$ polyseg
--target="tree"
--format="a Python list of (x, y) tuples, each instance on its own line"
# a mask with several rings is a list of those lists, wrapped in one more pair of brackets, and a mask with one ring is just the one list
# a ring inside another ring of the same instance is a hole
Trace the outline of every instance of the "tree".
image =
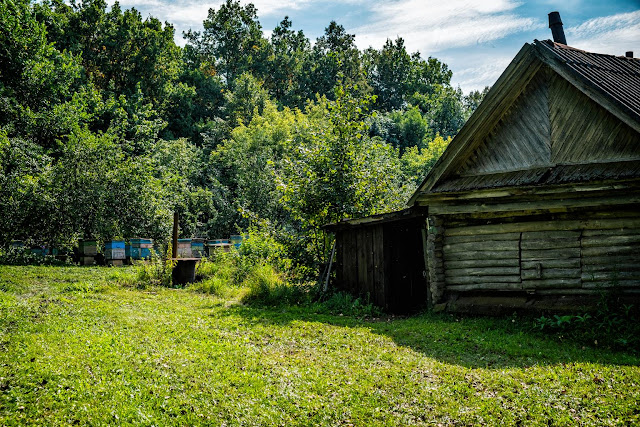
[(265, 79), (265, 84), (271, 94), (283, 106), (302, 108), (305, 100), (301, 85), (304, 71), (304, 65), (310, 52), (310, 43), (301, 30), (296, 32), (291, 29), (292, 23), (286, 16), (274, 30), (271, 36), (271, 43), (274, 55), (270, 65), (270, 70)]
[(332, 101), (322, 98), (306, 112), (311, 120), (310, 126), (293, 136), (295, 151), (285, 160), (279, 181), (284, 206), (300, 224), (303, 232), (307, 236), (316, 260), (320, 263), (328, 254), (328, 239), (320, 229), (322, 225), (344, 219), (367, 215), (384, 210), (398, 208), (401, 204), (401, 184), (393, 170), (400, 170), (395, 149), (376, 138), (370, 138), (367, 134), (365, 121), (371, 98), (360, 99), (354, 96), (350, 89), (340, 85), (336, 90), (336, 100)]
[(355, 35), (347, 34), (343, 26), (332, 21), (325, 30), (324, 35), (318, 38), (313, 48), (312, 54), (307, 57), (306, 70), (304, 81), (304, 91), (307, 99), (314, 99), (314, 94), (319, 94), (333, 100), (335, 95), (334, 89), (338, 81), (351, 85), (352, 89), (361, 94), (368, 93), (368, 86), (364, 77), (360, 54), (355, 44)]
[(226, 0), (217, 11), (213, 8), (209, 9), (207, 20), (203, 21), (204, 31), (198, 32), (189, 30), (184, 36), (203, 59), (213, 66), (229, 88), (233, 86), (235, 80), (243, 73), (249, 72), (260, 78), (264, 78), (268, 69), (267, 62), (270, 52), (268, 41), (262, 37), (262, 29), (257, 16), (257, 11), (254, 5), (250, 3), (244, 6), (238, 1)]
[(390, 111), (404, 108), (406, 104), (406, 97), (412, 88), (412, 72), (414, 65), (411, 56), (406, 52), (403, 38), (397, 37), (395, 43), (388, 38), (380, 51), (370, 48), (365, 52), (367, 74), (367, 78), (377, 98), (376, 108), (383, 111)]

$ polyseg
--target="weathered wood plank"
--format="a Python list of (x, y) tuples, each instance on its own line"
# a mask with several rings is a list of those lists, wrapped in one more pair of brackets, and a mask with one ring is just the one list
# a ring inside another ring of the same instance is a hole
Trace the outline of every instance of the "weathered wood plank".
[(561, 278), (555, 278), (553, 279), (537, 279), (523, 280), (523, 286), (525, 289), (550, 288), (579, 288), (582, 283), (580, 278), (565, 279)]
[(619, 227), (621, 228), (603, 229), (588, 229), (583, 231), (582, 235), (585, 237), (610, 236), (640, 236), (640, 228), (629, 228)]
[(518, 267), (520, 263), (518, 258), (511, 258), (509, 259), (487, 259), (465, 260), (453, 260), (447, 261), (446, 265), (447, 269), (468, 268), (496, 267)]
[(521, 273), (522, 280), (537, 279), (554, 279), (558, 278), (563, 279), (573, 279), (581, 277), (581, 269), (579, 268), (568, 269), (556, 268), (543, 268), (539, 270), (535, 269), (523, 269)]
[(510, 251), (517, 250), (519, 242), (517, 240), (509, 241), (493, 241), (490, 243), (478, 242), (447, 244), (445, 239), (445, 243), (443, 246), (443, 250), (447, 253), (451, 254), (456, 253), (474, 251), (482, 251), (487, 249), (491, 249), (491, 251)]
[(615, 229), (623, 227), (640, 227), (640, 218), (634, 217), (614, 219), (608, 218), (588, 220), (570, 220), (522, 222), (499, 224), (484, 225), (446, 228), (445, 233), (445, 237), (454, 236), (462, 236), (505, 233), (513, 232), (570, 230), (577, 231), (584, 229), (583, 234), (588, 229), (595, 229), (599, 230), (608, 229)]
[(597, 290), (613, 288), (635, 288), (640, 290), (640, 280), (634, 279), (628, 279), (626, 280), (621, 280), (613, 281), (609, 280), (591, 281), (584, 281), (582, 287), (585, 289), (592, 289)]
[(516, 274), (508, 276), (475, 276), (449, 277), (445, 277), (445, 283), (454, 285), (455, 284), (464, 284), (487, 283), (520, 283), (521, 279), (519, 274)]
[(619, 246), (631, 246), (640, 247), (640, 235), (624, 235), (620, 236), (593, 236), (583, 237), (582, 242), (582, 247), (596, 247)]
[(525, 261), (536, 260), (542, 260), (562, 258), (580, 258), (580, 248), (567, 248), (563, 249), (535, 250), (521, 250), (521, 260)]
[(575, 248), (580, 248), (580, 241), (577, 239), (570, 240), (568, 239), (557, 239), (535, 240), (526, 240), (523, 238), (521, 245), (521, 250), (548, 250), (552, 249)]
[(633, 246), (615, 246), (611, 247), (587, 247), (582, 249), (582, 253), (583, 257), (596, 257), (608, 255), (628, 255), (636, 253), (640, 250), (640, 248)]
[(580, 268), (581, 265), (580, 258), (559, 258), (557, 259), (550, 259), (531, 261), (527, 261), (523, 260), (521, 263), (521, 267), (524, 271), (524, 269), (536, 269), (538, 264), (542, 263), (544, 268)]
[(519, 259), (519, 251), (515, 250), (507, 251), (475, 251), (452, 253), (445, 252), (444, 254), (445, 266), (450, 259), (454, 261), (459, 260), (467, 260), (510, 259)]
[(455, 278), (456, 277), (479, 276), (495, 276), (512, 275), (516, 275), (520, 274), (520, 268), (516, 266), (517, 267), (491, 267), (469, 268), (456, 268), (458, 269), (449, 268), (445, 270), (445, 277)]
[(447, 291), (456, 292), (460, 292), (482, 290), (494, 290), (498, 291), (521, 290), (522, 288), (521, 283), (503, 283), (487, 282), (485, 283), (480, 283), (460, 285), (453, 284), (445, 286)]
[(582, 272), (582, 280), (585, 282), (601, 281), (605, 281), (609, 280), (613, 282), (620, 280), (640, 280), (640, 271), (620, 271), (616, 272)]
[(548, 240), (565, 239), (569, 240), (571, 239), (575, 240), (579, 239), (581, 235), (581, 231), (563, 230), (560, 223), (558, 230), (534, 231), (526, 231), (522, 233), (522, 240)]
[(602, 265), (606, 265), (614, 269), (616, 265), (628, 263), (636, 263), (640, 264), (640, 251), (632, 255), (630, 254), (615, 255), (589, 256), (582, 256), (582, 263), (583, 267), (588, 266)]
[(604, 272), (614, 273), (620, 271), (624, 271), (628, 272), (633, 271), (640, 271), (640, 261), (635, 263), (619, 263), (621, 264), (600, 263), (583, 265), (581, 270), (585, 273)]
[(465, 243), (478, 242), (484, 243), (490, 245), (492, 242), (510, 240), (519, 240), (521, 234), (515, 231), (514, 233), (510, 233), (494, 234), (489, 236), (480, 234), (481, 235), (459, 236), (449, 236), (444, 239), (444, 243), (447, 244)]

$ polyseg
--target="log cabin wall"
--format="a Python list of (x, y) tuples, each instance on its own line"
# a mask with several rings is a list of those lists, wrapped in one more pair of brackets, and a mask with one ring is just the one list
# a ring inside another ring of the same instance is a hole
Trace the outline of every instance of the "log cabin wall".
[(503, 218), (479, 220), (462, 216), (441, 218), (444, 224), (442, 252), (443, 256), (444, 289), (439, 303), (446, 304), (449, 310), (456, 311), (496, 313), (502, 310), (508, 312), (515, 310), (537, 311), (541, 310), (568, 311), (592, 307), (597, 301), (603, 291), (614, 290), (630, 303), (640, 303), (640, 205), (627, 205), (611, 210), (590, 210), (560, 214), (513, 217), (508, 221)]

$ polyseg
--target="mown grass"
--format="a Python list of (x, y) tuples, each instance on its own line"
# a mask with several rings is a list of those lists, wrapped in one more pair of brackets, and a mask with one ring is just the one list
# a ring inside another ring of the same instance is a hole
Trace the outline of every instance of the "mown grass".
[(515, 319), (462, 318), (428, 314), (407, 318), (382, 317), (365, 319), (324, 313), (319, 305), (264, 307), (239, 304), (233, 293), (217, 296), (191, 290), (151, 287), (140, 289), (129, 285), (135, 272), (130, 269), (70, 267), (0, 267), (0, 425), (134, 424), (139, 425), (624, 425), (640, 424), (640, 359), (632, 354), (587, 347), (530, 332), (529, 320)]

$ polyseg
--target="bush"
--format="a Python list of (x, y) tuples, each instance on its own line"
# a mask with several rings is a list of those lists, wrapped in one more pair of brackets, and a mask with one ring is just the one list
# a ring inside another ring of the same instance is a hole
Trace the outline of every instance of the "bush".
[(561, 338), (570, 338), (586, 344), (611, 347), (636, 351), (640, 351), (640, 324), (637, 311), (633, 305), (621, 303), (619, 288), (614, 281), (612, 288), (605, 290), (601, 290), (598, 302), (593, 312), (574, 315), (555, 315), (551, 317), (542, 316), (536, 319), (534, 325), (537, 330), (555, 332)]
[(28, 248), (19, 248), (11, 247), (8, 249), (0, 252), (0, 264), (5, 265), (69, 265), (69, 261), (65, 261), (57, 259), (53, 256), (49, 255), (44, 256), (32, 253), (32, 251)]
[(243, 283), (249, 289), (247, 294), (243, 298), (243, 302), (269, 306), (292, 305), (300, 305), (310, 302), (310, 287), (299, 284), (288, 283), (281, 274), (272, 266), (268, 264), (261, 264), (255, 266), (249, 273)]
[(132, 282), (132, 285), (139, 288), (144, 288), (150, 285), (153, 286), (173, 287), (172, 276), (172, 272), (175, 265), (175, 261), (171, 261), (171, 253), (169, 248), (166, 259), (164, 260), (156, 255), (155, 251), (151, 251), (152, 257), (147, 261), (134, 261), (135, 277)]

